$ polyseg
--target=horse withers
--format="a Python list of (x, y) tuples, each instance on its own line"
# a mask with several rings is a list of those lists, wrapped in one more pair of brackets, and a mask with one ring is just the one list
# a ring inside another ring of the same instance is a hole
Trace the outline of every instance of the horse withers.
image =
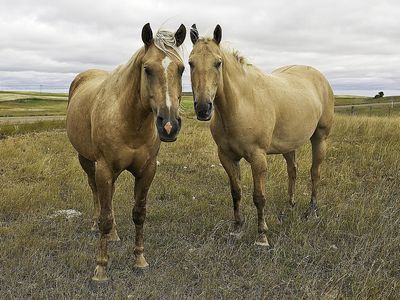
[(243, 158), (250, 163), (253, 177), (253, 200), (257, 210), (259, 235), (256, 241), (256, 245), (269, 246), (264, 213), (265, 199), (265, 179), (267, 171), (267, 154), (282, 154), (286, 160), (289, 180), (288, 192), (290, 205), (295, 206), (294, 194), (295, 190), (296, 171), (295, 150), (310, 140), (312, 147), (312, 162), (311, 171), (312, 187), (311, 200), (305, 216), (317, 214), (317, 187), (320, 180), (320, 166), (326, 154), (326, 140), (332, 127), (334, 111), (334, 95), (328, 82), (321, 73), (312, 67), (295, 65), (280, 68), (267, 75), (254, 66), (247, 63), (245, 59), (236, 52), (225, 50), (220, 45), (222, 34), (221, 26), (217, 25), (212, 38), (200, 38), (195, 23), (191, 29), (190, 35), (193, 47), (189, 60), (195, 111), (198, 119), (202, 121), (211, 120), (210, 129), (218, 148), (219, 158), (229, 178), (233, 202), (235, 226), (233, 235), (240, 236), (242, 223), (239, 207), (241, 196), (240, 174), (239, 161)]
[(99, 70), (88, 70), (77, 75), (70, 86), (67, 116), (67, 133), (70, 141), (78, 153), (79, 161), (87, 176), (92, 191), (95, 210), (93, 229), (98, 225), (101, 234), (99, 252), (97, 256), (95, 274), (92, 280), (99, 281), (107, 280), (106, 270), (108, 261), (107, 248), (107, 240), (119, 240), (112, 205), (115, 181), (122, 171), (127, 170), (135, 176), (134, 197), (135, 202), (132, 215), (136, 230), (134, 255), (135, 255), (134, 267), (143, 268), (148, 266), (144, 257), (143, 228), (146, 212), (146, 197), (156, 171), (156, 158), (160, 145), (160, 141), (169, 142), (175, 141), (182, 125), (179, 110), (182, 88), (181, 79), (184, 68), (180, 47), (186, 36), (185, 26), (181, 25), (175, 33), (163, 30), (159, 30), (154, 38), (150, 25), (146, 24), (142, 30), (142, 38), (144, 45), (127, 63), (110, 72)]

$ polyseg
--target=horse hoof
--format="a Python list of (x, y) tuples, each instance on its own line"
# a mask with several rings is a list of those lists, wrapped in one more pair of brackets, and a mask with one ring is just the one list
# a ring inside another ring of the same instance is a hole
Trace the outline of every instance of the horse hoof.
[(255, 245), (265, 247), (270, 247), (270, 245), (265, 234), (260, 234), (258, 239), (255, 241)]
[(288, 217), (287, 213), (286, 215), (283, 211), (281, 212), (277, 215), (277, 218), (279, 222), (280, 223), (282, 224)]
[(149, 266), (149, 265), (145, 259), (143, 255), (140, 255), (136, 257), (136, 262), (135, 260), (134, 268), (137, 269), (143, 270), (148, 268)]
[(91, 229), (92, 232), (96, 232), (100, 229), (98, 227), (98, 223), (95, 221), (94, 221), (92, 226)]
[(120, 239), (117, 232), (115, 231), (111, 233), (110, 233), (107, 239), (108, 241), (112, 242), (116, 242), (120, 241)]
[(265, 242), (257, 241), (253, 244), (257, 245), (255, 246), (268, 247), (270, 248), (271, 247), (269, 243), (268, 242), (268, 241)]
[(108, 281), (109, 280), (107, 276), (105, 268), (102, 266), (96, 266), (95, 273), (93, 277), (92, 276), (92, 281), (99, 283), (104, 283)]
[(305, 220), (312, 219), (317, 219), (319, 218), (319, 214), (317, 209), (313, 209), (309, 208), (304, 214), (303, 217)]
[(230, 236), (238, 240), (240, 240), (242, 238), (243, 234), (243, 232), (241, 231), (233, 231), (235, 232), (230, 232)]

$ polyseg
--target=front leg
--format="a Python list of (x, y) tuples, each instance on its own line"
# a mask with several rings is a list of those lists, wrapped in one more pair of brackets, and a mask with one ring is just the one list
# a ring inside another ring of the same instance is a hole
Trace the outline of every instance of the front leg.
[(253, 200), (255, 205), (257, 209), (258, 225), (258, 237), (255, 243), (257, 245), (270, 247), (266, 234), (267, 230), (267, 226), (265, 222), (265, 216), (264, 209), (266, 201), (265, 196), (265, 182), (267, 167), (266, 155), (264, 151), (259, 151), (251, 156), (249, 161), (251, 165), (253, 180), (253, 184), (254, 188), (253, 193)]
[(241, 236), (242, 221), (240, 213), (241, 188), (240, 177), (240, 168), (239, 161), (232, 160), (227, 154), (223, 153), (221, 149), (218, 149), (218, 154), (220, 161), (226, 172), (229, 178), (230, 185), (234, 211), (234, 231), (230, 234), (235, 237), (240, 238)]
[(146, 214), (146, 206), (147, 194), (154, 177), (156, 170), (156, 159), (153, 159), (148, 165), (142, 173), (137, 175), (136, 176), (134, 191), (134, 198), (135, 202), (134, 207), (132, 211), (132, 218), (135, 225), (136, 232), (135, 241), (135, 247), (134, 251), (135, 259), (134, 268), (144, 268), (148, 267), (148, 263), (146, 261), (144, 257), (144, 242), (143, 225), (145, 220)]
[(92, 279), (95, 281), (105, 281), (108, 279), (106, 273), (108, 261), (107, 244), (110, 234), (112, 231), (114, 222), (114, 218), (112, 210), (112, 197), (116, 176), (105, 161), (98, 161), (96, 171), (95, 178), (100, 206), (99, 226), (100, 232), (100, 243), (98, 255), (96, 261), (95, 275)]

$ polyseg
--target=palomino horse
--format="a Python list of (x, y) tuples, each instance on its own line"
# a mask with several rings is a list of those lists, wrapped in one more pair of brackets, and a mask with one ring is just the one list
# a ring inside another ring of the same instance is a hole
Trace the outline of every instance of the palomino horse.
[(98, 223), (101, 235), (99, 248), (93, 280), (100, 281), (107, 280), (106, 270), (108, 261), (107, 248), (107, 240), (119, 240), (116, 230), (112, 202), (115, 181), (123, 170), (127, 170), (135, 176), (134, 197), (135, 203), (131, 214), (136, 230), (134, 256), (135, 254), (135, 267), (142, 268), (149, 266), (144, 257), (143, 228), (146, 212), (146, 197), (156, 171), (156, 158), (160, 145), (160, 141), (169, 142), (175, 141), (181, 125), (181, 120), (178, 112), (182, 89), (181, 78), (184, 68), (179, 47), (185, 39), (186, 29), (182, 24), (175, 33), (163, 30), (158, 31), (154, 39), (150, 25), (146, 24), (142, 30), (142, 38), (144, 45), (130, 60), (127, 64), (120, 66), (112, 72), (97, 70), (88, 70), (76, 76), (71, 85), (69, 93), (69, 102), (67, 114), (67, 131), (69, 139), (78, 153), (80, 164), (87, 174), (89, 184), (92, 190), (95, 209), (94, 222)]
[(294, 197), (296, 173), (295, 151), (310, 139), (312, 146), (312, 165), (311, 169), (312, 189), (311, 202), (306, 214), (317, 214), (317, 188), (320, 178), (320, 165), (325, 156), (327, 139), (333, 122), (334, 98), (332, 90), (328, 82), (320, 72), (308, 66), (287, 66), (276, 70), (270, 75), (265, 74), (255, 67), (247, 63), (236, 53), (222, 49), (220, 45), (222, 33), (220, 25), (216, 25), (213, 38), (200, 38), (194, 24), (189, 35), (194, 45), (189, 59), (195, 111), (198, 119), (204, 121), (211, 119), (211, 133), (218, 147), (218, 154), (221, 162), (229, 177), (234, 210), (235, 229), (232, 234), (240, 236), (242, 221), (239, 208), (241, 194), (239, 160), (244, 157), (251, 165), (254, 186), (253, 199), (258, 214), (258, 234), (257, 245), (270, 246), (266, 236), (267, 228), (264, 215), (265, 197), (265, 178), (267, 170), (267, 154), (283, 154), (286, 161), (289, 178), (288, 192), (291, 206), (295, 204)]

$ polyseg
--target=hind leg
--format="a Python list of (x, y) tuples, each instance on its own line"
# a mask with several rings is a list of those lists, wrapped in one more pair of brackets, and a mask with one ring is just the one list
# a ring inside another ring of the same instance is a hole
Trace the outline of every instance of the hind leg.
[(293, 208), (296, 204), (295, 199), (295, 186), (297, 175), (297, 165), (295, 159), (295, 151), (291, 151), (291, 152), (283, 154), (284, 157), (287, 163), (288, 183), (288, 189), (289, 203)]
[(326, 139), (329, 132), (326, 128), (317, 128), (312, 137), (311, 136), (312, 152), (312, 164), (310, 172), (311, 176), (312, 187), (311, 200), (308, 208), (305, 214), (306, 218), (312, 215), (318, 216), (317, 197), (317, 191), (320, 180), (320, 167), (325, 157), (326, 153)]
[[(88, 182), (92, 192), (94, 207), (93, 221), (91, 229), (93, 231), (98, 231), (98, 224), (100, 213), (100, 204), (98, 196), (97, 187), (95, 177), (96, 170), (95, 166), (95, 162), (87, 159), (79, 154), (78, 156), (81, 166), (86, 173), (88, 178)], [(114, 222), (112, 231), (109, 236), (109, 240), (114, 241), (120, 241), (116, 229), (115, 218), (113, 218)], [(114, 211), (113, 214), (114, 216)]]
[(95, 162), (89, 160), (79, 154), (78, 156), (81, 166), (86, 173), (88, 178), (88, 183), (92, 191), (92, 194), (94, 206), (93, 223), (91, 229), (93, 231), (97, 231), (98, 229), (98, 221), (100, 214), (100, 206), (98, 197), (97, 193), (97, 189), (95, 179)]

